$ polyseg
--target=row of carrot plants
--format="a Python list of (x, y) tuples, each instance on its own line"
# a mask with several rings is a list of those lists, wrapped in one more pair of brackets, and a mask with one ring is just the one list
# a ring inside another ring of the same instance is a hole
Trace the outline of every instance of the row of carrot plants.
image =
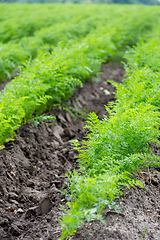
[(90, 18), (89, 21), (86, 20), (85, 27), (82, 26), (80, 20), (77, 20), (77, 23), (68, 24), (64, 23), (58, 24), (55, 26), (48, 27), (37, 32), (35, 36), (29, 37), (25, 37), (20, 40), (19, 43), (14, 43), (10, 42), (6, 44), (0, 44), (0, 77), (1, 81), (5, 81), (7, 79), (11, 77), (15, 70), (17, 71), (20, 66), (25, 66), (26, 62), (29, 61), (31, 62), (33, 59), (37, 57), (39, 51), (48, 52), (52, 52), (55, 46), (59, 44), (63, 45), (64, 47), (69, 43), (71, 39), (73, 40), (84, 37), (87, 33), (93, 29), (93, 25), (90, 24)]
[[(82, 15), (79, 16), (77, 10), (77, 15), (73, 17), (73, 14), (68, 15), (68, 20), (64, 19), (58, 22), (54, 20), (52, 23), (48, 20), (49, 27), (43, 27), (39, 30), (34, 28), (34, 36), (25, 36), (26, 29), (20, 27), (20, 29), (24, 35), (23, 37), (17, 40), (17, 42), (12, 40), (5, 44), (0, 42), (0, 81), (3, 81), (10, 77), (14, 70), (19, 66), (25, 64), (26, 60), (31, 60), (37, 56), (39, 50), (47, 52), (48, 51), (52, 51), (53, 47), (57, 45), (60, 42), (67, 43), (69, 39), (74, 39), (79, 37), (83, 37), (90, 31), (95, 27), (95, 21), (88, 15), (85, 10)], [(8, 29), (7, 33), (15, 37), (17, 33), (13, 33)], [(59, 13), (57, 10), (56, 15), (53, 11), (53, 14), (56, 18)], [(29, 20), (32, 21), (32, 19)], [(44, 21), (47, 22), (47, 20)]]
[[(18, 43), (20, 39), (24, 37), (33, 36), (36, 31), (49, 26), (58, 24), (64, 22), (71, 23), (69, 22), (81, 15), (82, 10), (83, 8), (84, 17), (88, 17), (88, 10), (83, 7), (79, 7), (78, 9), (76, 5), (70, 5), (72, 6), (60, 4), (15, 4), (17, 3), (10, 4), (0, 3), (0, 42), (5, 43), (12, 41)], [(95, 7), (90, 8), (95, 12)]]
[(55, 23), (48, 27), (40, 29), (40, 30), (35, 32), (34, 36), (26, 37), (21, 38), (17, 44), (12, 41), (6, 44), (0, 43), (0, 81), (3, 81), (10, 77), (15, 70), (18, 66), (25, 65), (25, 63), (29, 58), (29, 62), (37, 56), (39, 51), (48, 52), (52, 52), (57, 45), (60, 45), (64, 47), (69, 44), (73, 44), (73, 42), (82, 39), (90, 32), (102, 24), (106, 25), (109, 21), (113, 22), (114, 17), (118, 12), (117, 8), (113, 9), (112, 14), (111, 13), (110, 8), (106, 8), (106, 11), (102, 11), (100, 7), (99, 11), (94, 9), (93, 15), (88, 15), (88, 12), (85, 11), (80, 15), (73, 18), (71, 14), (70, 18), (70, 22), (65, 21), (63, 22)]
[(69, 181), (67, 184), (69, 188), (69, 192), (65, 191), (63, 192), (68, 198), (67, 206), (64, 214), (61, 220), (61, 224), (63, 231), (60, 239), (68, 239), (68, 237), (76, 232), (77, 228), (89, 221), (98, 219), (105, 223), (101, 214), (106, 205), (110, 208), (114, 208), (116, 212), (120, 212), (119, 207), (115, 204), (114, 199), (119, 197), (123, 193), (121, 188), (133, 186), (138, 184), (143, 187), (142, 183), (133, 177), (138, 169), (140, 171), (145, 167), (160, 166), (160, 158), (153, 153), (149, 143), (154, 142), (159, 146), (160, 144), (159, 140), (160, 134), (159, 125), (160, 127), (160, 81), (160, 36), (158, 36), (159, 26), (157, 32), (157, 37), (147, 43), (141, 42), (133, 49), (126, 53), (126, 57), (127, 63), (125, 67), (127, 78), (123, 79), (123, 84), (118, 84), (110, 81), (116, 88), (116, 100), (115, 104), (110, 104), (106, 106), (106, 110), (109, 114), (109, 119), (106, 115), (101, 122), (94, 112), (89, 115), (86, 127), (89, 131), (87, 138), (81, 146), (76, 140), (72, 142), (79, 153), (78, 163), (79, 161), (80, 171), (67, 174)]
[[(71, 5), (70, 8), (59, 5), (53, 5), (50, 10), (45, 4), (44, 12), (42, 15), (41, 12), (42, 7), (41, 4), (38, 10), (35, 4), (33, 10), (29, 13), (30, 8), (26, 4), (27, 11), (24, 6), (17, 9), (20, 11), (15, 11), (15, 15), (9, 20), (2, 21), (0, 31), (0, 40), (2, 41), (0, 44), (0, 81), (4, 81), (12, 75), (19, 66), (25, 66), (26, 61), (29, 62), (37, 56), (39, 51), (48, 52), (52, 52), (57, 45), (65, 46), (83, 38), (91, 31), (100, 26), (105, 26), (110, 22), (115, 24), (119, 21), (123, 21), (124, 25), (123, 28), (125, 28), (125, 20), (130, 22), (128, 15), (129, 13), (134, 14), (136, 8), (132, 6), (131, 8), (122, 6), (114, 6), (106, 5), (100, 6), (89, 5), (85, 7), (81, 5), (77, 8)], [(151, 28), (156, 21), (156, 19), (159, 15), (159, 11), (155, 7), (150, 15), (150, 21), (147, 16), (145, 28)], [(24, 20), (27, 24), (28, 28), (34, 30), (29, 34), (27, 29), (23, 23)], [(123, 40), (123, 36), (118, 37), (118, 39), (114, 39), (115, 42), (119, 41), (119, 45)], [(31, 16), (32, 11), (35, 10), (34, 18), (35, 22), (39, 24), (38, 26), (35, 24)], [(151, 9), (147, 7), (143, 11), (148, 15)], [(5, 36), (8, 37), (8, 43), (2, 43)], [(137, 18), (142, 9), (141, 7), (137, 11)], [(61, 13), (68, 11), (66, 15), (61, 16)], [(48, 19), (44, 19), (45, 15), (49, 16)], [(9, 5), (5, 5), (7, 9)], [(51, 12), (52, 14), (52, 18), (50, 18)], [(17, 24), (15, 24), (13, 20), (15, 20)], [(18, 20), (22, 18), (23, 21)], [(60, 16), (62, 20), (59, 20)], [(142, 17), (142, 23), (144, 20)], [(41, 23), (44, 21), (44, 25)], [(132, 34), (130, 38), (133, 38)], [(23, 19), (22, 17), (23, 12)], [(50, 27), (43, 27), (48, 26)]]
[[(102, 62), (108, 61), (112, 58), (119, 55), (127, 49), (127, 47), (138, 41), (141, 36), (146, 35), (147, 30), (150, 31), (156, 19), (157, 15), (152, 16), (145, 14), (151, 9), (147, 8), (142, 12), (141, 6), (138, 10), (134, 7), (130, 9), (130, 14), (128, 17), (128, 24), (124, 25), (127, 16), (122, 14), (121, 17), (121, 21), (118, 19), (102, 27), (97, 28), (80, 41), (64, 48), (60, 46), (55, 48), (52, 54), (46, 54), (42, 53), (29, 65), (22, 71), (21, 76), (17, 77), (10, 83), (6, 87), (0, 95), (0, 145), (14, 138), (15, 132), (23, 123), (30, 120), (34, 114), (39, 114), (43, 112), (53, 104), (59, 104), (70, 97), (75, 90), (77, 86), (81, 85), (83, 80), (89, 80), (93, 75), (97, 74)], [(123, 7), (121, 10), (123, 14)]]

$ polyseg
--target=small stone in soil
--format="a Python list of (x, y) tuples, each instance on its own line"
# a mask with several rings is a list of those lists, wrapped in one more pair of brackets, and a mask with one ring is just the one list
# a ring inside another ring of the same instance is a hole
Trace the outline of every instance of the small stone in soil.
[(49, 197), (46, 197), (40, 202), (39, 207), (39, 214), (42, 215), (48, 213), (51, 209), (53, 205)]

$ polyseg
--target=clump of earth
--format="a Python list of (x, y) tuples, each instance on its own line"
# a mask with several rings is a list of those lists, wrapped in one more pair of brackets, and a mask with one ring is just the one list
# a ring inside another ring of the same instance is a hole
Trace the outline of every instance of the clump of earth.
[[(84, 83), (82, 87), (78, 89), (71, 99), (62, 106), (58, 108), (54, 108), (51, 112), (47, 113), (57, 116), (53, 126), (53, 121), (43, 122), (36, 126), (33, 122), (27, 123), (17, 130), (15, 139), (5, 144), (5, 148), (0, 151), (0, 239), (3, 240), (57, 240), (61, 235), (61, 228), (59, 223), (62, 213), (60, 206), (66, 203), (66, 197), (60, 193), (60, 190), (66, 189), (66, 173), (78, 167), (76, 160), (77, 154), (69, 140), (74, 139), (81, 141), (86, 135), (86, 131), (83, 127), (85, 124), (87, 114), (94, 111), (101, 120), (106, 113), (105, 106), (110, 101), (115, 101), (114, 88), (107, 80), (111, 79), (117, 82), (121, 83), (125, 73), (124, 68), (116, 64), (111, 66), (107, 64), (102, 66), (101, 81), (88, 82)], [(143, 239), (150, 240), (160, 240), (160, 167), (145, 169), (137, 174), (137, 178), (143, 183), (144, 188), (136, 186), (129, 189), (123, 188), (123, 194), (120, 198), (115, 200), (122, 212), (119, 214), (107, 208), (104, 209), (103, 214), (106, 224), (104, 224), (97, 220), (87, 223), (76, 231), (78, 232), (69, 238), (73, 240), (90, 240), (94, 239), (99, 240), (139, 240)], [(160, 149), (155, 144), (151, 144), (153, 150), (156, 155), (160, 156)]]

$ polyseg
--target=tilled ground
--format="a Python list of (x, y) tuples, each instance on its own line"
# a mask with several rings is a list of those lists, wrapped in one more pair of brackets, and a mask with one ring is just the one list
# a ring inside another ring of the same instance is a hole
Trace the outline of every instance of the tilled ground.
[[(68, 141), (75, 138), (81, 141), (87, 132), (83, 128), (85, 121), (86, 113), (95, 111), (101, 120), (106, 113), (104, 105), (111, 101), (115, 100), (113, 93), (115, 89), (105, 80), (112, 79), (120, 83), (124, 74), (124, 69), (119, 66), (114, 66), (104, 65), (101, 70), (103, 73), (101, 77), (101, 82), (88, 83), (84, 83), (83, 87), (79, 89), (65, 106), (61, 109), (55, 109), (51, 112), (56, 118), (56, 124), (48, 126), (43, 122), (36, 126), (32, 123), (28, 123), (24, 125), (17, 131), (17, 135), (15, 141), (7, 143), (4, 149), (0, 151), (0, 239), (11, 240), (17, 239), (30, 240), (57, 240), (61, 234), (61, 230), (59, 223), (62, 213), (59, 206), (61, 204), (65, 204), (66, 198), (58, 191), (66, 188), (65, 181), (67, 181), (65, 173), (78, 167), (75, 158), (77, 153)], [(88, 223), (77, 231), (75, 235), (69, 238), (73, 240), (90, 240), (94, 239), (101, 240), (107, 239), (108, 240), (116, 239), (129, 240), (139, 240), (143, 239), (150, 240), (160, 240), (160, 226), (158, 221), (160, 218), (160, 167), (147, 170), (138, 174), (138, 178), (143, 182), (144, 188), (134, 187), (130, 189), (123, 189), (124, 194), (121, 198), (116, 200), (121, 209), (121, 215), (107, 208), (102, 212), (107, 224), (105, 225), (98, 221)], [(155, 153), (160, 156), (160, 149), (153, 144), (152, 147)], [(109, 96), (104, 93), (105, 89), (109, 91)], [(69, 111), (65, 111), (65, 107), (69, 107)]]

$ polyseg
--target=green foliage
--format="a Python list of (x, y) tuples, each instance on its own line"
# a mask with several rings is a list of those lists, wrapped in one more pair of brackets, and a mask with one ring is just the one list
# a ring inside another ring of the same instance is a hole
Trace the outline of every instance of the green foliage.
[[(1, 127), (0, 144), (13, 138), (15, 131), (22, 123), (30, 120), (35, 112), (40, 115), (43, 112), (53, 104), (61, 103), (72, 95), (76, 88), (76, 87), (81, 85), (83, 80), (90, 80), (98, 71), (102, 63), (120, 54), (125, 51), (124, 45), (128, 43), (128, 45), (138, 40), (137, 35), (131, 34), (132, 30), (140, 26), (141, 27), (143, 35), (144, 29), (149, 31), (148, 27), (146, 28), (146, 16), (148, 17), (148, 21), (154, 23), (157, 19), (159, 12), (157, 8), (150, 14), (146, 14), (151, 11), (149, 7), (143, 8), (143, 19), (142, 16), (142, 9), (140, 6), (138, 9), (134, 7), (130, 8), (126, 7), (107, 6), (106, 9), (108, 13), (112, 10), (111, 14), (106, 17), (106, 13), (103, 8), (105, 6), (100, 6), (98, 10), (96, 6), (89, 6), (84, 12), (80, 19), (83, 19), (83, 16), (87, 16), (88, 9), (92, 10), (95, 14), (95, 20), (91, 25), (89, 16), (87, 23), (84, 21), (84, 35), (88, 32), (91, 27), (98, 26), (80, 40), (78, 39), (70, 44), (59, 44), (51, 54), (41, 51), (36, 59), (27, 65), (22, 70), (21, 76), (17, 77), (14, 81), (7, 85), (0, 96), (1, 122), (0, 120)], [(14, 66), (24, 59), (24, 55), (19, 51), (12, 54), (14, 48), (9, 51), (10, 57), (7, 62), (7, 75), (11, 74), (12, 65)], [(23, 38), (21, 41), (21, 47), (26, 46), (26, 53), (27, 57), (30, 50), (36, 55), (34, 48), (35, 45), (41, 43), (41, 39), (35, 38), (33, 39), (37, 42), (31, 41), (29, 52), (27, 49), (29, 45), (25, 46), (27, 39)], [(124, 22), (129, 13), (130, 10), (130, 22), (124, 27)], [(101, 20), (107, 23), (106, 25), (100, 27), (100, 18), (103, 16)], [(124, 35), (123, 39), (119, 42), (119, 35)], [(2, 47), (2, 50), (6, 55), (7, 49)], [(67, 18), (69, 18), (73, 15), (72, 10), (71, 15)], [(160, 98), (156, 97), (158, 103), (159, 99)], [(18, 55), (17, 59), (13, 57)], [(7, 46), (11, 46), (9, 42)], [(103, 12), (103, 15), (98, 15)], [(138, 16), (141, 16), (138, 21)], [(150, 23), (150, 28), (153, 26)], [(66, 29), (63, 26), (63, 31)], [(107, 22), (109, 18), (111, 21)], [(70, 26), (67, 27), (71, 30)], [(79, 19), (77, 16), (77, 22)], [(3, 62), (1, 66), (3, 67)]]
[[(110, 206), (110, 208), (115, 208), (116, 211), (119, 212), (119, 210), (111, 199), (113, 199), (117, 194), (117, 190), (116, 181), (118, 184), (118, 177), (113, 175), (105, 174), (96, 178), (86, 177), (82, 176), (78, 176), (77, 173), (73, 173), (72, 180), (70, 188), (71, 189), (72, 201), (66, 204), (71, 208), (71, 211), (66, 210), (66, 214), (63, 217), (61, 226), (63, 227), (62, 240), (65, 236), (73, 234), (80, 225), (84, 224), (84, 221), (91, 221), (95, 219), (100, 220), (104, 222), (100, 214), (102, 210), (106, 204)], [(111, 200), (107, 200), (107, 198), (110, 199)], [(75, 187), (76, 184), (76, 189)]]
[[(110, 116), (100, 121), (94, 112), (89, 115), (86, 127), (89, 131), (85, 140), (80, 144), (74, 140), (75, 149), (79, 151), (79, 157), (78, 161), (80, 165), (80, 169), (78, 173), (74, 172), (68, 176), (70, 181), (68, 197), (68, 208), (65, 212), (61, 220), (62, 231), (61, 240), (75, 233), (77, 228), (84, 224), (86, 221), (90, 221), (96, 219), (103, 220), (100, 215), (104, 207), (107, 205), (117, 210), (118, 206), (109, 204), (117, 197), (122, 194), (121, 190), (123, 185), (129, 187), (135, 185), (139, 185), (143, 187), (142, 183), (132, 177), (133, 173), (145, 166), (160, 166), (160, 158), (153, 153), (149, 146), (149, 142), (155, 142), (160, 145), (158, 140), (160, 135), (159, 124), (160, 126), (159, 99), (159, 77), (158, 64), (160, 57), (158, 53), (159, 45), (159, 39), (144, 43), (134, 48), (127, 57), (130, 68), (126, 67), (128, 79), (124, 79), (124, 84), (114, 84), (117, 88), (116, 97), (117, 95), (117, 104), (106, 106), (106, 109)], [(156, 53), (152, 60), (153, 52)]]
[(146, 102), (156, 108), (159, 108), (160, 102), (160, 90), (159, 86), (160, 70), (159, 64), (156, 63), (159, 61), (159, 48), (160, 38), (148, 42), (150, 43), (143, 44), (135, 48), (134, 52), (132, 51), (126, 54), (126, 57), (131, 68), (126, 67), (127, 75), (130, 76), (126, 79), (124, 79), (124, 85), (116, 85), (117, 89), (117, 93), (118, 103), (117, 108), (128, 105), (132, 107), (138, 106), (141, 102), (145, 105)]
[[(2, 15), (0, 34), (0, 81), (3, 81), (10, 77), (14, 70), (18, 68), (18, 66), (24, 66), (26, 61), (31, 60), (37, 57), (39, 51), (48, 52), (52, 53), (57, 46), (65, 49), (66, 46), (72, 46), (73, 43), (82, 41), (85, 36), (91, 34), (93, 39), (95, 36), (95, 30), (100, 35), (103, 25), (103, 33), (105, 33), (107, 38), (109, 34), (113, 45), (119, 53), (118, 55), (122, 55), (127, 47), (136, 43), (143, 34), (147, 39), (148, 33), (158, 21), (159, 15), (159, 10), (153, 7), (151, 12), (149, 7), (138, 7), (131, 6), (130, 8), (127, 6), (99, 5), (98, 7), (94, 5), (88, 5), (84, 8), (81, 4), (77, 9), (74, 4), (72, 7), (60, 5), (44, 5), (34, 5), (34, 7), (18, 5), (16, 3), (16, 9), (14, 15), (10, 13), (10, 5), (6, 5), (5, 14), (10, 15), (10, 21), (3, 16), (3, 11), (0, 11)], [(32, 16), (33, 10), (35, 18), (33, 22)], [(24, 21), (27, 22), (27, 27), (25, 27)], [(1, 5), (3, 10), (5, 5)], [(141, 14), (141, 18), (138, 18), (139, 14)], [(22, 17), (23, 21), (18, 21)], [(92, 11), (92, 15), (88, 13)]]
[(0, 81), (2, 81), (6, 80), (6, 79), (11, 77), (11, 75), (16, 68), (20, 65), (23, 65), (26, 59), (29, 58), (29, 53), (26, 51), (20, 48), (19, 48), (17, 44), (13, 44), (9, 43), (7, 44), (0, 44)]
[[(51, 116), (48, 116), (44, 114), (33, 118), (32, 120), (35, 126), (39, 125), (42, 121), (55, 120), (56, 118), (55, 117), (50, 115)], [(55, 123), (46, 123), (47, 126)]]
[[(35, 28), (34, 36), (25, 36), (25, 32), (23, 33), (21, 38), (17, 40), (17, 44), (13, 39), (9, 43), (3, 44), (1, 42), (0, 49), (0, 81), (3, 81), (10, 77), (14, 70), (19, 66), (23, 66), (28, 59), (31, 60), (35, 58), (40, 50), (46, 52), (52, 52), (57, 45), (61, 45), (64, 48), (67, 44), (72, 44), (75, 39), (78, 41), (99, 25), (101, 20), (102, 16), (95, 8), (91, 8), (93, 15), (94, 13), (94, 18), (88, 15), (88, 11), (83, 11), (83, 14), (78, 16), (77, 15), (73, 17), (73, 13), (72, 11), (68, 13), (68, 18), (72, 21), (68, 23), (68, 21), (64, 22), (59, 21), (58, 23), (54, 22), (48, 27), (43, 27), (39, 30)], [(103, 14), (103, 21), (106, 21), (110, 18), (102, 12), (101, 7), (100, 10)], [(53, 12), (53, 13), (56, 18), (59, 13), (57, 14)], [(79, 14), (79, 10), (77, 8), (76, 12)], [(24, 16), (26, 13), (24, 11)], [(24, 28), (23, 31), (26, 31)]]
[[(53, 4), (47, 5), (35, 4), (31, 5), (27, 4), (0, 4), (0, 19), (1, 23), (0, 34), (0, 41), (4, 43), (11, 41), (17, 42), (18, 43), (21, 38), (26, 37), (33, 36), (36, 31), (49, 26), (54, 26), (58, 25), (63, 22), (70, 23), (71, 19), (75, 19), (81, 13), (81, 9), (77, 9), (77, 7), (73, 5), (72, 7), (66, 5), (66, 6), (55, 4), (57, 5), (51, 5)], [(83, 9), (85, 14), (85, 9)]]

